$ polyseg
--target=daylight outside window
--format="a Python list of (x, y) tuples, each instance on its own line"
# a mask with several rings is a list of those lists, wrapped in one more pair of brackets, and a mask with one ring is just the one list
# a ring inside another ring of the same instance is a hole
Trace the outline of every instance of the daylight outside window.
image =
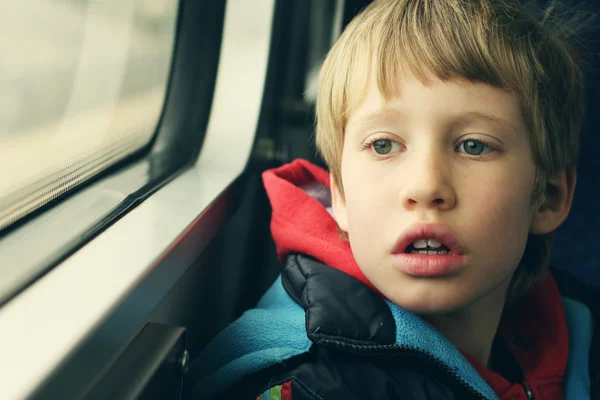
[(174, 0), (34, 0), (22, 2), (7, 2), (0, 14), (0, 176), (0, 231), (4, 228), (147, 144), (151, 139), (160, 117), (165, 97), (174, 43), (178, 1)]

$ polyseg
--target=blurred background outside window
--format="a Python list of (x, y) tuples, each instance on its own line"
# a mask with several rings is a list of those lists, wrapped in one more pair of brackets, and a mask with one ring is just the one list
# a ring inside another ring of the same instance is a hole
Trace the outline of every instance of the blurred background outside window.
[(0, 230), (61, 195), (149, 143), (159, 121), (165, 97), (175, 37), (177, 10), (177, 0), (33, 0), (7, 2), (0, 15)]

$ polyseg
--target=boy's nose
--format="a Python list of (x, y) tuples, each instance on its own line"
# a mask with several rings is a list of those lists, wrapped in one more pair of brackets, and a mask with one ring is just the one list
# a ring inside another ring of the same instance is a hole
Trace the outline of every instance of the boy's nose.
[(447, 210), (454, 207), (456, 200), (456, 194), (450, 182), (448, 169), (441, 160), (433, 160), (430, 158), (413, 169), (405, 181), (401, 183), (402, 187), (401, 193), (401, 201), (405, 210), (424, 209), (430, 209)]

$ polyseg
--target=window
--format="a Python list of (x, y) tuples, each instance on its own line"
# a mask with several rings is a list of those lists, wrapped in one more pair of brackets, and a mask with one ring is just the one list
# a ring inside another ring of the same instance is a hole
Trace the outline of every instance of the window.
[(0, 15), (0, 126), (0, 230), (56, 198), (115, 163), (142, 148), (150, 142), (159, 121), (165, 97), (174, 43), (178, 1), (174, 0), (38, 0), (25, 2), (10, 2)]

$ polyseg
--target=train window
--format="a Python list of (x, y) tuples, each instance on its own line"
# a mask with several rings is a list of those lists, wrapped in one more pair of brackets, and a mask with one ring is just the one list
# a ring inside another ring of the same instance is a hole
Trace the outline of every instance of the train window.
[(39, 0), (31, 2), (12, 2), (0, 15), (0, 127), (0, 230), (148, 144), (151, 140), (161, 114), (166, 91), (174, 43), (178, 1), (173, 0)]

